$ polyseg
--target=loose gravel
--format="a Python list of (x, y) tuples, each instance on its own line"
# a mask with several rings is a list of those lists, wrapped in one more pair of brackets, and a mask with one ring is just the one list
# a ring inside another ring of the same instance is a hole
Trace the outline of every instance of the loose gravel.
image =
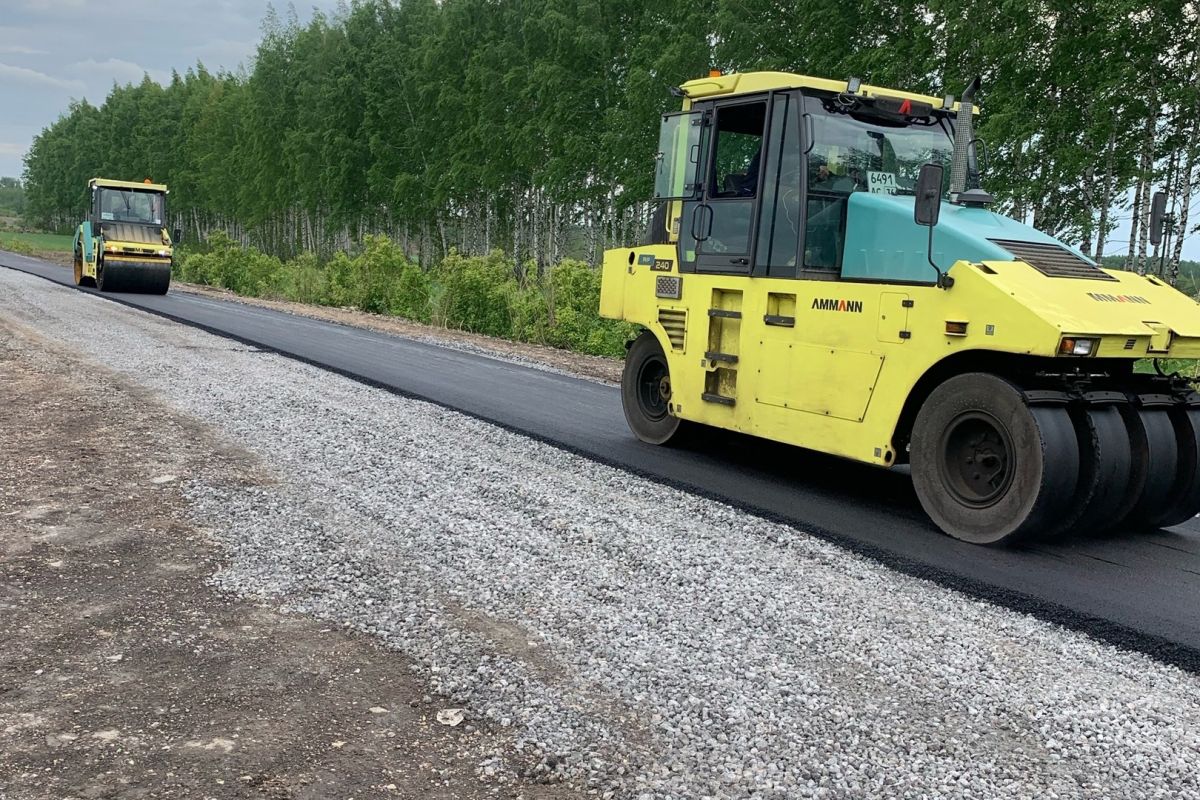
[[(213, 581), (237, 594), (272, 597), (283, 606), (371, 632), (414, 659), (444, 704), (509, 727), (547, 780), (568, 779), (609, 798), (953, 797), (1200, 797), (1200, 678), (886, 569), (798, 531), (595, 463), (439, 407), (403, 398), (18, 273), (0, 269), (0, 310), (144, 385), (258, 455), (276, 474), (277, 484), (247, 487), (212, 475), (186, 487), (197, 517), (226, 548), (230, 561)], [(508, 768), (497, 757), (478, 765), (484, 776)]]

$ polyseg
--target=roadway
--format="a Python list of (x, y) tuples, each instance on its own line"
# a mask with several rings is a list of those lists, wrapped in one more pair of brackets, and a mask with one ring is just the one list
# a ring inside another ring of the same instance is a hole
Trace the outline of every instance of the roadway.
[[(399, 337), (173, 290), (165, 296), (106, 294), (102, 297), (327, 369), (374, 386), (448, 407), (629, 472), (632, 480), (646, 479), (668, 484), (793, 525), (902, 572), (1053, 622), (1200, 673), (1200, 519), (1169, 530), (997, 549), (965, 545), (941, 534), (923, 515), (904, 470), (886, 471), (722, 431), (685, 448), (659, 448), (638, 443), (627, 430), (617, 389), (602, 384)], [(0, 264), (73, 288), (69, 269), (34, 259), (0, 251)]]

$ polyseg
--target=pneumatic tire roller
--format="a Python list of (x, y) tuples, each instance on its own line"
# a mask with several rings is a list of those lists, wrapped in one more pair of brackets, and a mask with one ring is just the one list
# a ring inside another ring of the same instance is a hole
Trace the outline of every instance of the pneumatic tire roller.
[[(1054, 237), (988, 209), (994, 199), (981, 188), (973, 149), (974, 81), (960, 100), (799, 75), (763, 72), (697, 78), (675, 89), (684, 109), (661, 116), (653, 215), (646, 242), (604, 253), (600, 316), (634, 324), (642, 331), (629, 345), (621, 387), (625, 415), (633, 434), (646, 443), (666, 445), (711, 425), (887, 468), (908, 464), (917, 496), (934, 523), (951, 536), (980, 545), (1116, 532), (1126, 534), (1185, 523), (1200, 511), (1200, 397), (1187, 379), (1142, 368), (1200, 361), (1200, 306), (1158, 276), (1108, 269)], [(1155, 202), (1148, 232), (1156, 246), (1162, 234), (1161, 203)]]

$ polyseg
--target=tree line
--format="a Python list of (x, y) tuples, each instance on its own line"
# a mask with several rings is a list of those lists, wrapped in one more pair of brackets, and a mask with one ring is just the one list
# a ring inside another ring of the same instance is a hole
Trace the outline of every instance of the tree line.
[[(420, 264), (435, 264), (453, 251), (470, 256), (503, 249), (515, 266), (533, 262), (540, 271), (570, 256), (594, 263), (602, 248), (632, 242), (646, 225), (659, 113), (679, 106), (667, 89), (716, 67), (725, 71), (784, 70), (940, 94), (959, 93), (975, 74), (984, 77), (978, 133), (986, 143), (984, 185), (998, 198), (999, 208), (1096, 255), (1121, 251), (1129, 268), (1156, 270), (1160, 259), (1148, 240), (1150, 195), (1164, 187), (1179, 234), (1198, 230), (1187, 203), (1200, 185), (1200, 21), (1194, 0), (923, 0), (430, 0), (355, 0), (332, 15), (268, 14), (251, 67), (213, 72), (198, 63), (162, 85), (150, 81), (114, 87), (101, 106), (78, 100), (36, 138), (26, 158), (27, 216), (52, 229), (71, 227), (85, 207), (85, 183), (91, 177), (151, 178), (171, 185), (172, 212), (194, 242), (219, 229), (271, 256), (290, 259), (307, 250), (324, 260), (376, 233), (386, 234)], [(1168, 273), (1177, 271), (1184, 236), (1177, 235), (1163, 262)]]
[(0, 177), (0, 217), (10, 216), (19, 217), (25, 213), (25, 195), (23, 187), (18, 179), (11, 177)]

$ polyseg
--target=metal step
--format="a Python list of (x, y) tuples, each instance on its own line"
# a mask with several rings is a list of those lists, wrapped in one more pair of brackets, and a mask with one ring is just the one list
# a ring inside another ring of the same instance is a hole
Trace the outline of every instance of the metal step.
[(729, 406), (734, 406), (736, 402), (734, 398), (705, 392), (701, 396), (703, 401)]

